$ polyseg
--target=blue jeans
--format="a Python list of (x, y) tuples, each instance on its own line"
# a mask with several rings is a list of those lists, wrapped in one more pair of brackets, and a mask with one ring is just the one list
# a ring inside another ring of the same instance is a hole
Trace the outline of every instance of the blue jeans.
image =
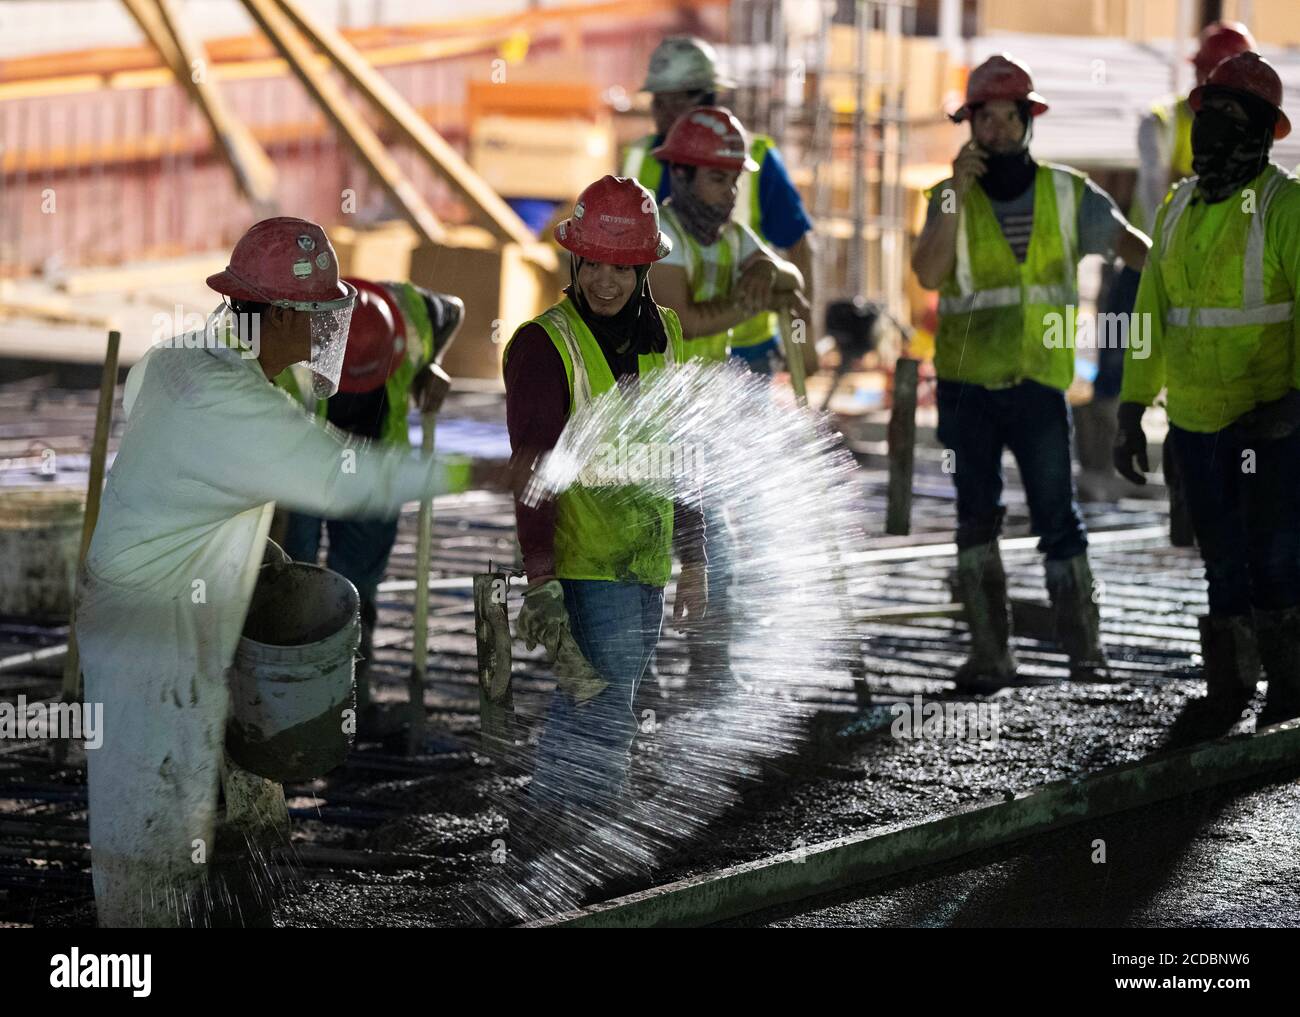
[(629, 751), (641, 722), (634, 705), (636, 693), (660, 636), (663, 610), (663, 588), (624, 582), (561, 579), (571, 630), (581, 651), (609, 686), (599, 695), (580, 706), (558, 689), (553, 692), (538, 749), (530, 796), (534, 801), (586, 808), (615, 805), (622, 795), (629, 761)]
[(775, 336), (763, 342), (750, 346), (732, 348), (730, 355), (745, 364), (751, 372), (766, 376), (774, 375), (779, 356), (779, 342)]
[(330, 535), (326, 566), (350, 580), (356, 587), (363, 605), (374, 602), (377, 586), (383, 577), (398, 530), (398, 519), (364, 519), (324, 520), (318, 517), (292, 512), (289, 516), (282, 550), (296, 561), (316, 564), (319, 555), (322, 523)]
[(1186, 503), (1206, 570), (1210, 611), (1217, 614), (1246, 615), (1252, 607), (1267, 610), (1286, 609), (1300, 604), (1300, 430), (1275, 441), (1251, 440), (1232, 427), (1211, 433), (1189, 432), (1171, 424), (1168, 436), (1180, 466)]
[(1027, 500), (1033, 534), (1039, 537), (1039, 550), (1050, 560), (1066, 560), (1084, 552), (1087, 544), (1086, 532), (1075, 500), (1071, 467), (1069, 408), (1063, 391), (1029, 381), (1004, 389), (989, 389), (979, 385), (940, 380), (937, 387), (939, 441), (955, 454), (955, 479), (958, 521), (956, 541), (960, 550), (996, 540), (1004, 513), (1001, 498), (1003, 488), (1002, 457), (1004, 448), (1009, 448), (1017, 461)]

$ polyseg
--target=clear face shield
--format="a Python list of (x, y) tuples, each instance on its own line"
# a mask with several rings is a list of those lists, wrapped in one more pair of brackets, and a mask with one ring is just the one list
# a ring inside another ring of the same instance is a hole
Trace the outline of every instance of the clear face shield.
[(312, 373), (313, 393), (317, 398), (328, 398), (337, 392), (344, 359), (351, 318), (357, 295), (355, 287), (344, 281), (347, 293), (336, 300), (308, 302), (276, 302), (310, 314), (311, 357), (306, 361)]

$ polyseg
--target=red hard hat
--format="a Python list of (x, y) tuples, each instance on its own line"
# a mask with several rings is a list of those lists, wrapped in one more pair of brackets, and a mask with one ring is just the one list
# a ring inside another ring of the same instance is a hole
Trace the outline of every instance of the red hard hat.
[(1283, 87), (1280, 77), (1269, 62), (1254, 52), (1243, 52), (1219, 63), (1213, 70), (1204, 84), (1193, 89), (1188, 98), (1190, 107), (1194, 112), (1200, 110), (1206, 87), (1212, 86), (1249, 95), (1262, 100), (1277, 109), (1278, 117), (1274, 127), (1274, 139), (1279, 140), (1287, 136), (1291, 129), (1289, 118), (1282, 110)]
[(736, 171), (755, 171), (760, 167), (749, 155), (746, 138), (740, 123), (728, 110), (720, 107), (698, 107), (685, 113), (674, 122), (663, 143), (651, 152), (654, 157), (664, 163), (677, 163)]
[(571, 217), (560, 222), (554, 229), (554, 237), (560, 245), (574, 254), (588, 260), (619, 265), (641, 265), (653, 263), (665, 257), (671, 249), (671, 240), (659, 230), (658, 208), (654, 195), (634, 179), (607, 175), (586, 188), (579, 197)]
[(974, 69), (968, 77), (965, 102), (951, 117), (956, 122), (961, 122), (971, 116), (971, 105), (1001, 100), (1030, 102), (1030, 115), (1036, 117), (1049, 109), (1044, 97), (1033, 90), (1033, 83), (1027, 67), (1006, 54), (995, 54)]
[(235, 245), (227, 269), (209, 277), (206, 282), (212, 289), (234, 299), (287, 306), (310, 311), (330, 309), (330, 305), (351, 299), (351, 290), (340, 282), (337, 257), (322, 227), (306, 220), (292, 217), (275, 217), (254, 224)]
[(1256, 50), (1256, 43), (1247, 26), (1239, 22), (1219, 20), (1208, 24), (1200, 33), (1198, 51), (1191, 59), (1200, 75), (1207, 74), (1223, 61), (1240, 53)]
[(397, 369), (406, 353), (406, 337), (405, 320), (400, 308), (387, 286), (358, 278), (348, 278), (347, 282), (355, 286), (358, 292), (350, 323), (346, 350), (339, 381), (339, 391), (351, 393), (367, 392), (381, 387)]

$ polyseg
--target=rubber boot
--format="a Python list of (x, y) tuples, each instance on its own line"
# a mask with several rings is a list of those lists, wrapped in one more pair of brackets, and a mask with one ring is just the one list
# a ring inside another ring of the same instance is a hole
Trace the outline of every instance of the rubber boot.
[(1268, 691), (1265, 705), (1257, 719), (1257, 727), (1274, 724), (1300, 716), (1300, 606), (1272, 611), (1255, 610), (1255, 621), (1259, 650), (1259, 658), (1268, 682)]
[(1198, 619), (1207, 692), (1205, 702), (1236, 718), (1251, 700), (1260, 676), (1260, 656), (1255, 627), (1250, 617), (1209, 614)]
[(1075, 441), (1081, 470), (1078, 481), (1079, 500), (1085, 502), (1112, 502), (1127, 494), (1130, 487), (1114, 470), (1112, 450), (1118, 428), (1117, 410), (1118, 398), (1094, 399), (1090, 403), (1074, 407)]
[(959, 551), (956, 579), (956, 588), (962, 602), (971, 639), (971, 654), (953, 675), (959, 691), (992, 692), (1014, 681), (1016, 676), (1016, 664), (1009, 647), (1010, 627), (1010, 609), (1007, 594), (1007, 582), (997, 542), (993, 541)]
[(733, 686), (731, 666), (731, 645), (733, 633), (732, 609), (729, 597), (710, 598), (705, 618), (685, 633), (689, 662), (688, 687), (699, 690), (725, 691)]
[(1094, 596), (1094, 579), (1085, 553), (1069, 559), (1046, 561), (1045, 568), (1048, 591), (1053, 610), (1056, 640), (1069, 656), (1071, 680), (1089, 682), (1109, 679), (1106, 657), (1101, 646), (1099, 611)]

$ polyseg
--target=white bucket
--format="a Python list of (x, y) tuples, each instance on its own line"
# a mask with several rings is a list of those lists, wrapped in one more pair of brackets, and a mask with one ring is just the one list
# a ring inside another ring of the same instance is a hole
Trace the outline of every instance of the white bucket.
[(232, 711), (226, 738), (227, 753), (242, 769), (279, 782), (306, 780), (323, 775), (342, 763), (354, 737), (344, 712), (354, 709), (354, 659), (360, 640), (359, 597), (353, 584), (341, 575), (319, 566), (296, 562), (263, 565), (231, 670)]

